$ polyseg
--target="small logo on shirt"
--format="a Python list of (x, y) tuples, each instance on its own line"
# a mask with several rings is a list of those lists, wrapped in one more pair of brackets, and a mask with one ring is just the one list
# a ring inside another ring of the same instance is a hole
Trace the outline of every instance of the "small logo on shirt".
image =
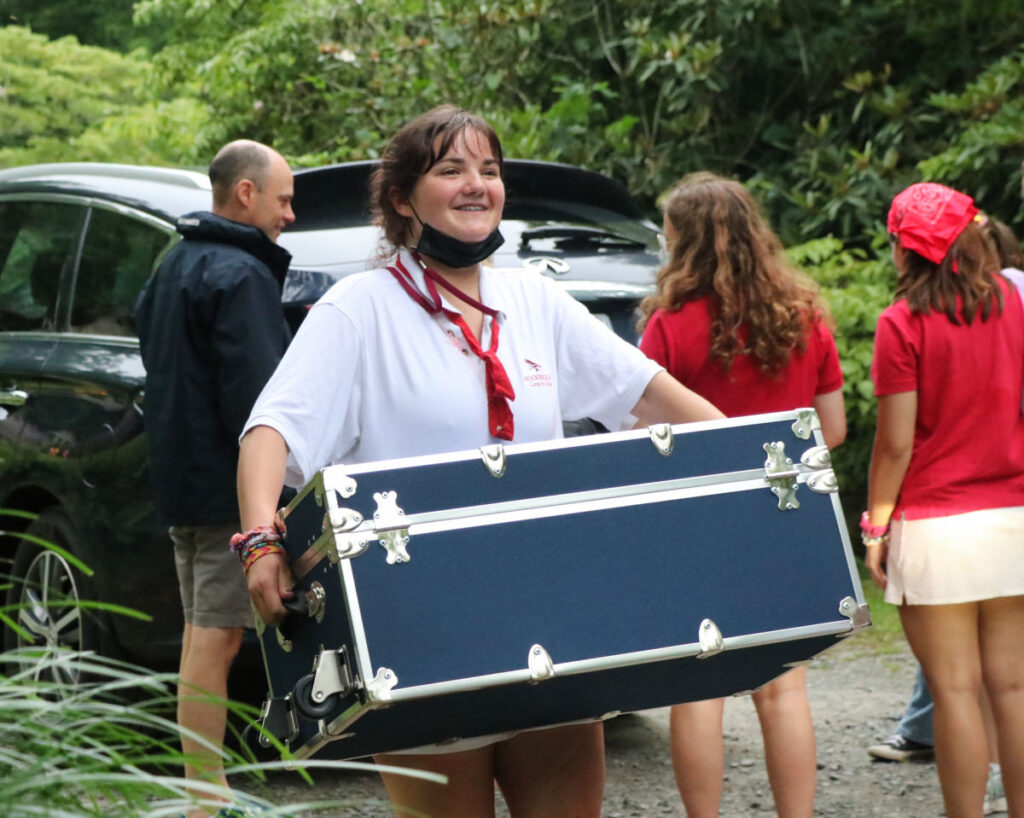
[(540, 387), (544, 386), (551, 387), (553, 380), (551, 375), (543, 371), (544, 369), (543, 365), (532, 360), (524, 358), (524, 362), (528, 368), (529, 374), (526, 374), (523, 379), (526, 385), (532, 387)]

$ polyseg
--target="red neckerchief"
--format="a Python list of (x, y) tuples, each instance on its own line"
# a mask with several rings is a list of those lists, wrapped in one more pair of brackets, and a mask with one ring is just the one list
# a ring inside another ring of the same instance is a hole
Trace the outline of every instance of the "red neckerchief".
[[(425, 266), (419, 258), (414, 255), (424, 272), (424, 279), (430, 298), (425, 297), (416, 287), (411, 275), (398, 256), (394, 267), (387, 268), (412, 299), (432, 315), (443, 312), (461, 331), (466, 342), (474, 354), (485, 363), (489, 432), (495, 438), (512, 441), (514, 432), (514, 419), (509, 400), (515, 400), (515, 394), (506, 371), (497, 355), (499, 339), (499, 323), (497, 319), (497, 311), (484, 305), (448, 282), (435, 271)], [(489, 350), (484, 351), (460, 313), (443, 307), (437, 288), (438, 284), (453, 295), (491, 318), (491, 344)]]

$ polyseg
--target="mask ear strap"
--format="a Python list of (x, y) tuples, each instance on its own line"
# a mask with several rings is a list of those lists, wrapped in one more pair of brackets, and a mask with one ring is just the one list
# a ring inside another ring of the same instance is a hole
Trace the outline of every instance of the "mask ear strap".
[(415, 208), (411, 203), (411, 199), (407, 198), (407, 202), (415, 217), (420, 224), (422, 228), (425, 224), (421, 218), (419, 217), (417, 212)]

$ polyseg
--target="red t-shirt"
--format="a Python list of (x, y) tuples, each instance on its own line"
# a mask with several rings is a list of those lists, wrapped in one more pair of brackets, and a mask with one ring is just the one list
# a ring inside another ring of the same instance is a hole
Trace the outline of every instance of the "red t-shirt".
[(773, 375), (765, 375), (752, 355), (736, 354), (728, 371), (710, 355), (712, 317), (709, 297), (685, 303), (679, 310), (668, 312), (658, 309), (650, 318), (640, 342), (640, 348), (686, 386), (704, 397), (729, 417), (788, 410), (811, 406), (815, 396), (835, 391), (843, 386), (843, 378), (834, 339), (826, 326), (820, 320), (810, 328), (804, 353), (794, 350), (787, 365)]
[(1024, 505), (1024, 418), (1020, 407), (1024, 390), (1024, 308), (1013, 286), (1002, 280), (1005, 304), (1001, 315), (994, 310), (984, 323), (977, 314), (970, 325), (953, 325), (943, 313), (913, 314), (904, 299), (887, 308), (880, 317), (876, 332), (872, 372), (876, 396), (916, 391), (918, 400), (912, 455), (895, 513), (905, 512), (907, 519), (929, 518), (983, 509)]

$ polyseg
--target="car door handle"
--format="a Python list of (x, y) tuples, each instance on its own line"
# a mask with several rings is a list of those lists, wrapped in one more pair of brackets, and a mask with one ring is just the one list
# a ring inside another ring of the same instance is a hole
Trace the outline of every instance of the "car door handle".
[(25, 404), (29, 398), (29, 394), (23, 390), (14, 388), (6, 390), (0, 390), (0, 405), (21, 406)]

